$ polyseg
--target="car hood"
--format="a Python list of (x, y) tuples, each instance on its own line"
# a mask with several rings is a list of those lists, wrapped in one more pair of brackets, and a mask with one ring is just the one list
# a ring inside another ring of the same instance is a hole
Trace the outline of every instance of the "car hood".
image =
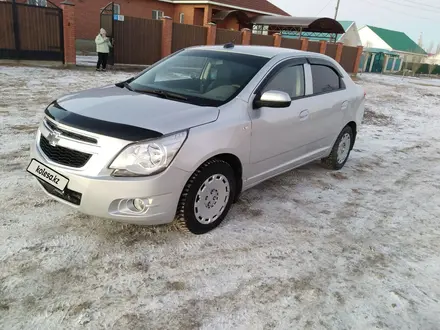
[(111, 124), (120, 124), (145, 129), (153, 130), (162, 134), (167, 134), (213, 122), (218, 118), (219, 113), (219, 109), (215, 107), (204, 107), (162, 98), (152, 95), (136, 93), (124, 88), (120, 88), (113, 85), (101, 88), (93, 89), (65, 96), (57, 100), (58, 105), (63, 109), (78, 115), (107, 122)]

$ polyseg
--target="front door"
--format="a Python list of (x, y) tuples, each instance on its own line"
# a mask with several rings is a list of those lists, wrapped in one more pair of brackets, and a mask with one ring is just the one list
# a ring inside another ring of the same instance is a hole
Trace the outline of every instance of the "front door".
[(308, 99), (304, 98), (305, 92), (304, 67), (301, 59), (286, 62), (277, 67), (259, 89), (258, 94), (262, 95), (265, 91), (282, 91), (288, 93), (292, 99), (292, 104), (286, 108), (271, 108), (263, 107), (259, 109), (249, 109), (252, 122), (251, 154), (250, 158), (251, 168), (248, 184), (252, 184), (261, 181), (280, 172), (293, 163), (304, 154), (307, 143), (307, 134), (304, 123), (308, 121)]

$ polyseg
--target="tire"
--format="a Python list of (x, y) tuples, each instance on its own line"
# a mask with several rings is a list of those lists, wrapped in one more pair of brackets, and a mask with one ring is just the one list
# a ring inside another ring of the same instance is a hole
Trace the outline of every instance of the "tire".
[(354, 143), (354, 135), (350, 126), (346, 126), (339, 135), (334, 145), (330, 154), (327, 158), (323, 158), (322, 162), (325, 167), (332, 170), (339, 170), (343, 168), (349, 157), (352, 147)]
[(233, 168), (227, 162), (216, 159), (212, 159), (200, 166), (191, 177), (184, 188), (179, 201), (175, 223), (178, 228), (183, 231), (188, 231), (194, 234), (199, 235), (204, 234), (219, 226), (226, 216), (234, 200), (236, 191), (236, 181)]

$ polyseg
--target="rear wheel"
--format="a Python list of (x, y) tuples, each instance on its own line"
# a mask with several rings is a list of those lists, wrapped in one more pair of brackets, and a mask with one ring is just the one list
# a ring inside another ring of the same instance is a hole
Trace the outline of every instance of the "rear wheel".
[(191, 176), (182, 193), (179, 203), (175, 221), (177, 226), (181, 229), (198, 235), (206, 233), (214, 229), (223, 221), (229, 210), (234, 199), (236, 188), (236, 184), (234, 172), (233, 168), (226, 162), (218, 159), (214, 159), (205, 163)]
[(350, 126), (346, 126), (342, 131), (338, 137), (332, 149), (331, 154), (327, 158), (323, 158), (322, 161), (323, 165), (327, 168), (335, 170), (339, 170), (343, 168), (349, 157), (350, 153), (354, 140), (354, 135)]

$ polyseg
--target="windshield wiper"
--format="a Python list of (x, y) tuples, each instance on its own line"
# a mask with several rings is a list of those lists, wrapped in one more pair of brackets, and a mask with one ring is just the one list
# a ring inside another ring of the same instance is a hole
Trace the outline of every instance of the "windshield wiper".
[(125, 88), (131, 91), (134, 91), (132, 87), (131, 87), (127, 81), (125, 81), (123, 82), (117, 83), (115, 84), (116, 86), (121, 88)]
[(153, 90), (148, 89), (144, 90), (136, 90), (136, 92), (150, 94), (156, 95), (161, 97), (169, 99), (173, 99), (184, 100), (184, 101), (188, 100), (188, 98), (182, 95), (174, 93), (161, 90)]

